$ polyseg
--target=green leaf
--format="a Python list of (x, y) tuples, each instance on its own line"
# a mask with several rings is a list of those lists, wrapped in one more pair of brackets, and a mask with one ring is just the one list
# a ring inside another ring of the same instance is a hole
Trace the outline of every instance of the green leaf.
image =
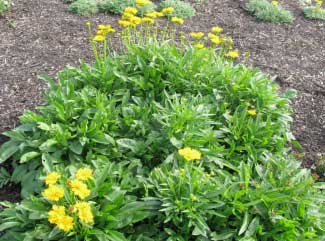
[(46, 151), (51, 147), (56, 144), (57, 144), (57, 141), (54, 139), (49, 139), (45, 141), (39, 148), (40, 150), (45, 151)]
[(249, 220), (249, 216), (248, 211), (246, 211), (244, 217), (243, 222), (239, 231), (238, 235), (239, 235), (243, 234), (246, 230), (248, 226), (249, 222), (248, 224)]
[(123, 234), (117, 231), (113, 230), (107, 230), (106, 232), (107, 234), (107, 238), (108, 236), (109, 240), (114, 241), (128, 241), (124, 236)]
[(0, 225), (0, 232), (5, 231), (3, 230), (9, 229), (13, 227), (19, 226), (23, 223), (18, 222), (14, 222), (15, 221), (11, 222), (6, 222)]
[(82, 152), (83, 148), (81, 144), (78, 140), (74, 141), (69, 144), (69, 149), (76, 154), (80, 155)]
[(19, 150), (19, 141), (8, 141), (1, 146), (0, 151), (0, 164), (4, 162), (8, 159)]
[(214, 231), (211, 235), (213, 241), (222, 241), (227, 240), (234, 236), (234, 232), (230, 231), (225, 231), (227, 232), (223, 232), (218, 234), (215, 232)]
[(31, 151), (33, 152), (28, 152), (23, 155), (20, 159), (20, 163), (24, 163), (33, 159), (36, 157), (37, 157), (41, 154), (38, 152), (37, 152)]

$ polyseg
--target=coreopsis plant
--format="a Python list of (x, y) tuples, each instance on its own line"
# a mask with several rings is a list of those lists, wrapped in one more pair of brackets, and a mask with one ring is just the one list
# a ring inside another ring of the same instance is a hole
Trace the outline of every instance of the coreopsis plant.
[(300, 0), (304, 13), (305, 17), (309, 19), (318, 20), (325, 20), (325, 11), (324, 4), (322, 0), (308, 1), (304, 0)]
[[(126, 177), (121, 177), (115, 172), (120, 168), (109, 163), (103, 164), (99, 167), (103, 169), (94, 173), (92, 169), (88, 167), (82, 167), (77, 170), (70, 176), (65, 175), (66, 172), (60, 171), (55, 171), (48, 173), (44, 180), (46, 185), (41, 195), (32, 197), (16, 204), (2, 203), (5, 208), (1, 213), (0, 230), (5, 231), (5, 235), (0, 238), (0, 240), (45, 240), (126, 240), (123, 234), (114, 229), (120, 229), (134, 222), (138, 222), (147, 216), (145, 209), (144, 203), (138, 202), (130, 196), (126, 195), (119, 185), (113, 183), (114, 176), (126, 180), (127, 173)], [(127, 216), (120, 217), (123, 209), (131, 211)]]

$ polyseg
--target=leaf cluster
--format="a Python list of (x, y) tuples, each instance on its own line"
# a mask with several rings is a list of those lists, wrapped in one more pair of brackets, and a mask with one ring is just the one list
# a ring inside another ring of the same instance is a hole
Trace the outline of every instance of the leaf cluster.
[(190, 3), (184, 1), (178, 0), (165, 0), (159, 3), (159, 8), (161, 9), (169, 7), (173, 7), (174, 9), (174, 11), (166, 16), (170, 17), (174, 17), (174, 16), (182, 18), (188, 18), (192, 17), (196, 15), (196, 11), (192, 6)]
[[(286, 144), (295, 142), (290, 130), (291, 116), (290, 99), (296, 92), (290, 91), (280, 95), (275, 84), (259, 70), (226, 61), (210, 49), (185, 48), (181, 50), (169, 42), (148, 42), (144, 45), (129, 45), (125, 52), (104, 58), (92, 65), (82, 63), (80, 67), (70, 67), (59, 73), (57, 82), (49, 78), (43, 78), (49, 85), (45, 104), (38, 107), (37, 112), (26, 111), (20, 118), (21, 126), (4, 134), (11, 139), (0, 148), (0, 163), (10, 159), (15, 169), (11, 179), (22, 184), (25, 200), (20, 204), (5, 204), (9, 207), (1, 212), (0, 230), (6, 230), (5, 240), (24, 240), (28, 234), (34, 239), (47, 237), (55, 231), (48, 225), (44, 211), (41, 219), (24, 205), (34, 200), (26, 197), (35, 192), (37, 203), (42, 185), (39, 180), (45, 171), (66, 167), (67, 171), (83, 164), (91, 165), (98, 171), (94, 176), (102, 180), (95, 185), (94, 198), (98, 212), (94, 226), (85, 233), (76, 233), (70, 236), (57, 233), (61, 240), (128, 240), (132, 241), (239, 240), (318, 240), (325, 235), (324, 184), (314, 182), (309, 171), (300, 168), (300, 163), (291, 156)], [(191, 147), (202, 152), (202, 159), (194, 162), (185, 161), (176, 151), (185, 147)], [(102, 235), (116, 235), (111, 238)]]
[(274, 5), (270, 2), (266, 0), (250, 0), (245, 4), (245, 9), (251, 14), (255, 16), (258, 20), (276, 23), (292, 23), (294, 18), (291, 12), (283, 8), (282, 6), (278, 5)]

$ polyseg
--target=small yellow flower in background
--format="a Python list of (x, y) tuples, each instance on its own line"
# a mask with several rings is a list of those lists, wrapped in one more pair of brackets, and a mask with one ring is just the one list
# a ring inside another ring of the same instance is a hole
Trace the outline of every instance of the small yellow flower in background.
[(49, 185), (47, 186), (51, 185), (56, 184), (59, 178), (60, 178), (60, 174), (56, 172), (52, 172), (50, 173), (46, 176), (45, 181), (46, 185)]
[(61, 187), (53, 185), (52, 185), (43, 191), (42, 195), (47, 199), (51, 201), (59, 201), (64, 195), (64, 189)]
[(136, 0), (136, 5), (142, 7), (143, 6), (150, 5), (153, 3), (151, 1), (147, 0)]
[(204, 35), (204, 33), (202, 32), (191, 32), (190, 35), (194, 38), (198, 40), (202, 38)]
[(72, 180), (68, 182), (68, 186), (73, 192), (73, 193), (81, 199), (83, 199), (87, 198), (90, 194), (90, 190), (88, 188), (86, 184), (78, 180)]
[(251, 109), (247, 110), (247, 113), (252, 116), (256, 116), (257, 114), (257, 113), (256, 109)]
[(184, 148), (179, 150), (178, 153), (188, 161), (195, 160), (200, 160), (201, 158), (201, 153), (198, 151), (194, 149), (191, 149), (190, 147), (186, 147)]
[(112, 25), (107, 24), (109, 25), (98, 25), (98, 30), (96, 34), (97, 35), (101, 35), (105, 36), (108, 33), (114, 33), (115, 31), (115, 29), (110, 26)]
[(278, 6), (279, 4), (279, 2), (277, 1), (273, 1), (270, 3), (274, 6)]
[(48, 213), (48, 220), (51, 224), (55, 224), (58, 223), (59, 219), (65, 215), (65, 207), (63, 206), (53, 205), (51, 210)]
[(174, 8), (172, 7), (166, 7), (168, 8), (163, 8), (161, 11), (161, 13), (165, 15), (170, 14), (174, 12)]
[(71, 216), (65, 215), (64, 216), (60, 218), (56, 224), (58, 228), (64, 231), (64, 232), (68, 232), (72, 229), (73, 229), (74, 224), (74, 220)]
[(136, 26), (140, 24), (141, 24), (142, 21), (140, 17), (135, 16), (133, 17), (128, 21), (132, 24), (130, 25), (134, 27)]
[(230, 51), (226, 54), (224, 55), (227, 57), (235, 59), (239, 57), (239, 51), (237, 50), (232, 50), (234, 51)]
[(218, 45), (222, 43), (222, 38), (218, 37), (220, 36), (216, 36), (210, 39), (213, 44)]
[(143, 17), (141, 20), (142, 23), (146, 23), (150, 25), (153, 24), (154, 24), (154, 19), (147, 17)]
[(323, 5), (323, 1), (321, 0), (315, 0), (316, 3), (318, 7), (321, 7)]
[(96, 42), (102, 42), (106, 40), (105, 36), (101, 35), (96, 35), (92, 40)]
[(86, 27), (90, 27), (91, 25), (92, 24), (88, 21), (85, 23)]
[(219, 36), (212, 33), (208, 33), (208, 37), (211, 39), (214, 38), (219, 37)]
[(79, 219), (84, 222), (88, 224), (89, 224), (94, 222), (94, 218), (92, 213), (90, 204), (87, 202), (77, 202), (73, 207), (76, 209)]
[(87, 180), (93, 178), (93, 170), (89, 168), (85, 167), (87, 168), (80, 168), (76, 173), (76, 179), (79, 180)]
[(220, 33), (224, 30), (222, 29), (224, 28), (217, 26), (214, 27), (210, 30), (214, 33)]
[(133, 15), (137, 14), (138, 10), (136, 8), (132, 7), (128, 7), (124, 9), (124, 14), (129, 14)]
[(145, 14), (145, 16), (151, 18), (155, 19), (156, 18), (161, 17), (164, 15), (160, 12), (154, 11), (155, 12), (150, 12)]
[(135, 15), (128, 13), (123, 13), (122, 18), (123, 20), (127, 20), (135, 16)]
[(194, 203), (195, 202), (198, 200), (197, 196), (196, 196), (192, 194), (191, 195), (191, 199)]
[(183, 24), (184, 23), (184, 19), (177, 17), (172, 17), (171, 21), (174, 23), (179, 24)]
[(194, 45), (194, 48), (199, 49), (203, 49), (204, 48), (204, 44), (198, 43)]
[(131, 22), (130, 21), (120, 20), (119, 19), (118, 24), (125, 28), (126, 27), (127, 27), (131, 26)]

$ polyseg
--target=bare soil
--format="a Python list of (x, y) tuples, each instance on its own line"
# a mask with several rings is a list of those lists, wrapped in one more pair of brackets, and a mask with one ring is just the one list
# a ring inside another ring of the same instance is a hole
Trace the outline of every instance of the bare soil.
[[(298, 96), (293, 100), (294, 120), (292, 127), (296, 137), (303, 147), (306, 154), (304, 164), (313, 168), (314, 161), (325, 155), (325, 22), (308, 20), (303, 17), (302, 12), (295, 0), (283, 2), (283, 5), (294, 13), (295, 19), (294, 24), (276, 24), (260, 22), (253, 17), (247, 14), (243, 8), (244, 2), (240, 0), (207, 0), (201, 5), (196, 4), (197, 16), (188, 20), (182, 28), (186, 31), (208, 31), (212, 26), (217, 25), (224, 27), (226, 33), (232, 37), (236, 46), (242, 53), (249, 52), (250, 56), (246, 63), (260, 68), (271, 76), (276, 76), (276, 80), (283, 90), (291, 88), (298, 90)], [(68, 5), (61, 0), (14, 0), (15, 4), (11, 11), (0, 17), (0, 132), (13, 128), (18, 124), (18, 118), (25, 109), (33, 109), (42, 102), (42, 92), (46, 89), (46, 85), (38, 80), (38, 75), (44, 74), (53, 76), (67, 65), (77, 65), (80, 59), (92, 61), (91, 52), (87, 42), (87, 35), (84, 25), (86, 21), (91, 21), (93, 25), (116, 22), (117, 16), (100, 14), (88, 17), (77, 16), (66, 11)], [(4, 191), (0, 191), (0, 200), (7, 199), (17, 199), (13, 192), (17, 191), (17, 187), (9, 187)], [(6, 140), (0, 136), (0, 142)]]

